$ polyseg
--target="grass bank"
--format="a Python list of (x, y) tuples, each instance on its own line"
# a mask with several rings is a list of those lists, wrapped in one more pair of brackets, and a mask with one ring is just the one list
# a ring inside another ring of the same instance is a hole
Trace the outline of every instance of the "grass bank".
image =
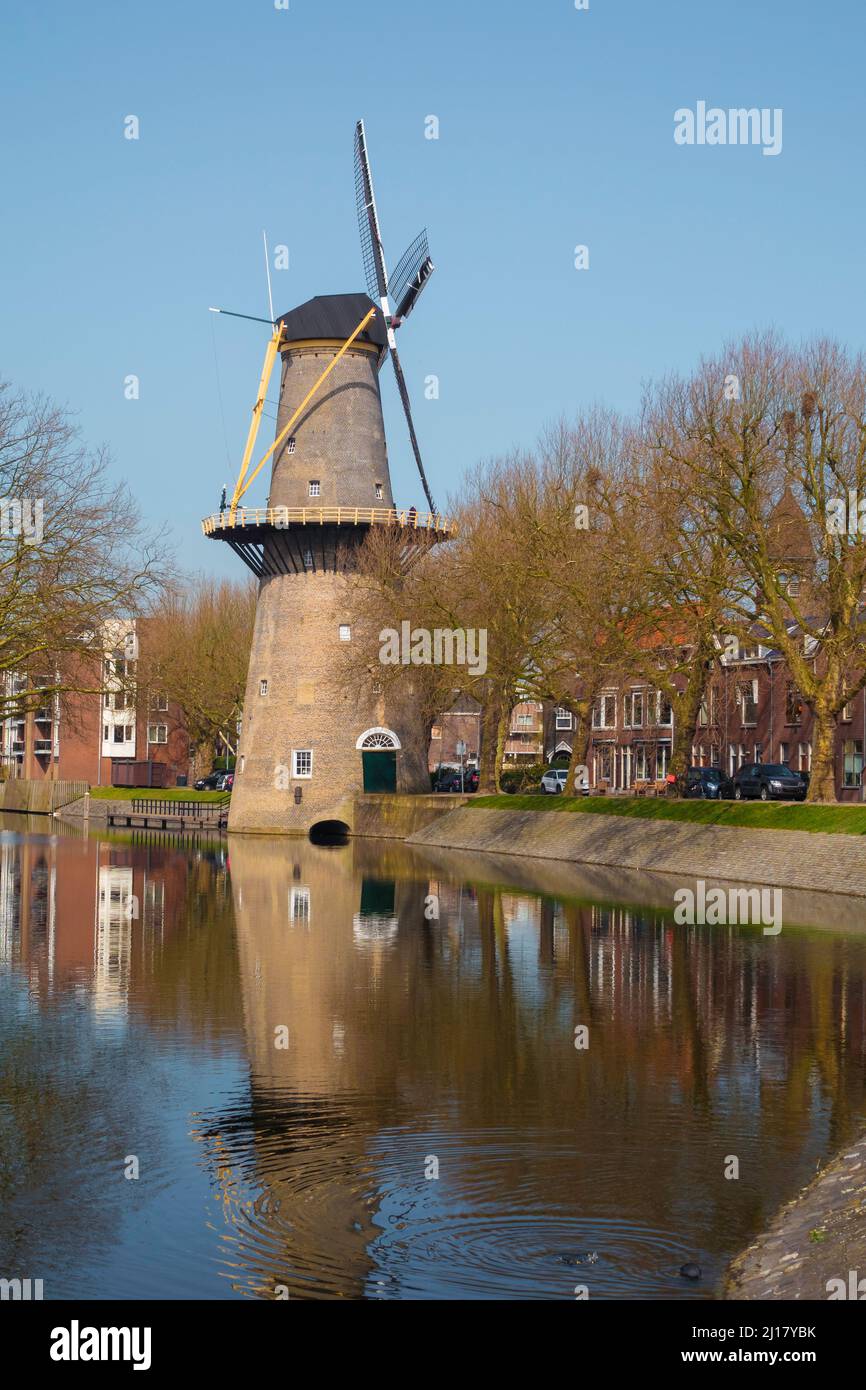
[(191, 802), (220, 802), (225, 799), (226, 794), (218, 791), (198, 791), (192, 788), (172, 788), (158, 789), (119, 787), (92, 787), (90, 793), (92, 799), (117, 800), (145, 799), (162, 800), (173, 800)]
[(571, 797), (529, 794), (521, 795), (472, 796), (466, 807), (559, 813), (588, 813), (643, 820), (657, 820), (751, 828), (805, 831), (853, 835), (866, 835), (866, 805), (743, 802), (727, 801), (680, 801), (657, 798)]

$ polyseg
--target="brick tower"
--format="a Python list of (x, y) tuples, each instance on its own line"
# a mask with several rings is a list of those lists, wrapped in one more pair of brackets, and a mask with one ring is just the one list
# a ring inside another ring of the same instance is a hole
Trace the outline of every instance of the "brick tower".
[(346, 688), (344, 668), (345, 644), (359, 640), (357, 551), (372, 526), (398, 527), (408, 550), (444, 536), (449, 528), (437, 514), (397, 511), (392, 498), (378, 375), (388, 347), (387, 328), (379, 311), (347, 347), (364, 316), (376, 307), (365, 293), (316, 297), (277, 320), (282, 368), (275, 448), (267, 508), (231, 507), (203, 522), (204, 534), (227, 541), (259, 577), (260, 583), (229, 824), (230, 831), (304, 834), (317, 825), (335, 822), (352, 829), (354, 799), (359, 792), (429, 792), (424, 729), (416, 710), (408, 667), (405, 687), (383, 694), (374, 677)]

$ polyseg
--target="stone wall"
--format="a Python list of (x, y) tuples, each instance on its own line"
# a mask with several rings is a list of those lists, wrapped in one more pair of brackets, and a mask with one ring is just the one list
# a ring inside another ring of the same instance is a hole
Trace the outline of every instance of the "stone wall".
[(0, 810), (25, 814), (51, 814), (54, 810), (83, 796), (89, 789), (89, 783), (63, 780), (46, 780), (13, 779), (0, 782)]
[(393, 839), (407, 839), (465, 802), (466, 798), (459, 795), (433, 794), (410, 796), (358, 796), (354, 802), (353, 834), (357, 836)]
[(634, 821), (584, 812), (510, 811), (467, 807), (457, 810), (411, 836), (409, 842), (421, 846), (435, 846), (487, 854), (519, 855), (679, 876), (680, 882), (698, 878), (866, 897), (866, 840), (854, 835), (751, 829), (659, 821)]

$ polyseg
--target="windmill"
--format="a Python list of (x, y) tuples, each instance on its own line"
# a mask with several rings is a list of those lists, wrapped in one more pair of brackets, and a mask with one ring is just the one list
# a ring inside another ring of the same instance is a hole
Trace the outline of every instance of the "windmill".
[[(368, 291), (318, 295), (267, 321), (271, 330), (237, 481), (230, 499), (202, 523), (205, 536), (227, 543), (260, 580), (229, 826), (243, 832), (305, 833), (321, 826), (354, 828), (360, 794), (429, 792), (426, 730), (411, 672), (399, 681), (383, 683), (363, 655), (349, 680), (344, 659), (376, 637), (364, 603), (363, 548), (371, 532), (387, 532), (403, 565), (413, 564), (426, 549), (454, 535), (454, 524), (436, 512), (424, 471), (395, 333), (413, 309), (433, 269), (425, 231), (417, 236), (388, 279), (363, 127), (359, 121), (355, 136), (356, 177), (363, 257)], [(394, 505), (378, 375), (390, 353), (414, 454), (430, 509), (426, 514)], [(279, 363), (280, 383), (275, 438), (256, 465), (254, 453), (271, 377)], [(271, 466), (267, 505), (254, 508), (244, 498), (265, 466)]]
[[(396, 345), (396, 332), (414, 308), (434, 269), (425, 229), (415, 238), (398, 264), (390, 281), (388, 276), (372, 179), (364, 122), (359, 119), (355, 134), (355, 191), (366, 284), (370, 298), (380, 304), (387, 328), (387, 340), (398, 389), (406, 418), (412, 448), (430, 511), (435, 513), (436, 509), (425, 473), (413, 420), (408, 392)], [(392, 314), (391, 301), (396, 302), (396, 309)]]

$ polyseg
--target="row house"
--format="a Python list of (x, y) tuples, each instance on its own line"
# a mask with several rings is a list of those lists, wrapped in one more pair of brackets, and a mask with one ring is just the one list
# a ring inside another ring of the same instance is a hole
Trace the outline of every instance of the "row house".
[(451, 709), (442, 713), (431, 728), (428, 756), (428, 769), (432, 774), (440, 768), (458, 768), (461, 763), (461, 750), (463, 766), (478, 766), (481, 743), (482, 706), (472, 697), (460, 695)]
[[(711, 676), (691, 740), (691, 764), (722, 768), (730, 777), (747, 762), (782, 763), (799, 772), (811, 772), (813, 713), (798, 691), (781, 653), (764, 643), (740, 644), (735, 656), (722, 655)], [(593, 710), (588, 760), (590, 786), (602, 790), (627, 792), (665, 785), (674, 733), (674, 717), (669, 699), (645, 682), (625, 682), (602, 692)], [(839, 801), (861, 800), (866, 739), (866, 695), (861, 691), (842, 712), (837, 726), (835, 755), (836, 793)], [(544, 747), (545, 761), (571, 756), (573, 719), (567, 710), (550, 709)]]

